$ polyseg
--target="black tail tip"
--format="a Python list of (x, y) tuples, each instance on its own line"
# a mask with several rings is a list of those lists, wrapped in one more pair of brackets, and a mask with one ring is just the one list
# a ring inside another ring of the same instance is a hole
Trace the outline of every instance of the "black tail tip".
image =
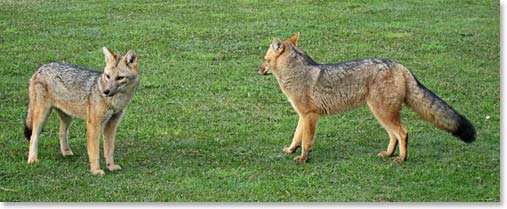
[(32, 131), (29, 127), (25, 125), (24, 130), (24, 134), (28, 141), (29, 139), (29, 142), (31, 137)]
[(460, 120), (458, 122), (458, 128), (452, 134), (457, 137), (459, 138), (466, 143), (471, 143), (475, 140), (476, 136), (476, 131), (474, 127), (470, 121), (464, 117), (462, 116), (460, 116)]

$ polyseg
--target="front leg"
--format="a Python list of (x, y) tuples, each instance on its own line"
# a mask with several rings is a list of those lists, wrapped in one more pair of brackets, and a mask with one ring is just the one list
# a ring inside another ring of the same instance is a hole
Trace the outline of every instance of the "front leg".
[(99, 158), (100, 158), (99, 149), (99, 135), (101, 127), (101, 118), (93, 117), (88, 116), (87, 121), (87, 149), (89, 157), (90, 165), (90, 170), (93, 175), (105, 175), (104, 171), (100, 169)]
[(107, 168), (111, 171), (118, 170), (122, 169), (121, 168), (120, 166), (115, 164), (114, 160), (114, 156), (115, 138), (117, 128), (121, 120), (123, 115), (123, 111), (113, 115), (109, 121), (105, 124), (103, 132), (104, 154), (106, 161)]
[(298, 147), (300, 147), (302, 139), (302, 117), (300, 116), (298, 120), (298, 124), (295, 131), (292, 141), (289, 147), (285, 147), (283, 148), (283, 152), (288, 153), (292, 153), (296, 151)]
[(316, 131), (319, 115), (316, 113), (307, 113), (309, 114), (302, 115), (302, 150), (301, 155), (293, 159), (296, 161), (302, 163), (306, 162), (308, 159), (310, 151), (311, 151), (314, 140), (314, 136)]

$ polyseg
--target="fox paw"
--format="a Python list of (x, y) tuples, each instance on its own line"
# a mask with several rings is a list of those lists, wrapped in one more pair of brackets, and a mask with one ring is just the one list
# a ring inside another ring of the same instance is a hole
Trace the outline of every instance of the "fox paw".
[(38, 161), (38, 159), (34, 157), (29, 157), (28, 162), (27, 160), (28, 164), (30, 164), (37, 163)]
[(296, 162), (301, 163), (305, 163), (308, 159), (308, 157), (303, 157), (299, 155), (300, 156), (296, 156), (294, 159)]
[(109, 171), (112, 171), (121, 170), (121, 167), (118, 165), (114, 164), (112, 165), (108, 165), (107, 167)]
[(74, 155), (72, 151), (70, 150), (64, 150), (66, 151), (62, 151), (62, 155), (65, 157), (69, 157)]
[(377, 154), (378, 157), (386, 158), (387, 157), (391, 157), (392, 155), (393, 154), (389, 155), (386, 151), (383, 151)]
[(92, 175), (97, 176), (97, 175), (101, 176), (105, 175), (105, 172), (101, 169), (97, 169), (95, 170), (91, 170)]
[(398, 157), (396, 157), (393, 161), (393, 162), (400, 163), (404, 162), (406, 159), (400, 156)]
[(292, 149), (288, 147), (285, 147), (282, 149), (284, 153), (290, 153), (288, 154), (293, 153), (294, 153), (297, 148)]

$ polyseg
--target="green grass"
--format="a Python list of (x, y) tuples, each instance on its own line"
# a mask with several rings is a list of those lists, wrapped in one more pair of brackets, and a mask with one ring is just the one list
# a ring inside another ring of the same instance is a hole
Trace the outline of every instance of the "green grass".
[[(120, 1), (106, 3), (99, 1), (3, 1), (0, 6), (0, 201), (466, 201), (500, 201), (500, 184), (499, 3), (495, 1), (330, 1), (209, 1), (150, 1), (143, 3)], [(410, 68), (424, 84), (474, 123), (479, 134), (475, 143), (467, 145), (448, 134), (433, 127), (407, 109), (403, 110), (403, 122), (410, 133), (409, 160), (402, 164), (393, 163), (391, 159), (376, 158), (376, 153), (387, 148), (388, 136), (365, 106), (340, 115), (321, 117), (311, 158), (307, 164), (297, 164), (292, 160), (296, 154), (283, 154), (280, 149), (289, 144), (297, 121), (297, 116), (272, 76), (259, 76), (256, 71), (273, 37), (287, 38), (301, 31), (299, 46), (320, 63), (329, 63), (367, 57), (382, 57), (397, 61)], [(54, 113), (44, 128), (39, 148), (39, 164), (27, 165), (28, 143), (22, 133), (27, 100), (28, 80), (40, 64), (54, 61), (78, 64), (96, 69), (103, 69), (102, 45), (124, 54), (131, 47), (137, 51), (143, 76), (136, 96), (130, 105), (117, 133), (116, 160), (124, 169), (101, 177), (91, 176), (86, 152), (85, 123), (77, 119), (70, 129), (70, 144), (76, 156), (64, 159), (60, 154), (58, 140), (58, 121)]]

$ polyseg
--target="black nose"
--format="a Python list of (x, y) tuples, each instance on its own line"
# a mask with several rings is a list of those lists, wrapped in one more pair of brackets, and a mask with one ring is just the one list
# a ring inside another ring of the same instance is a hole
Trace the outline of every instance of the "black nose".
[(110, 90), (106, 90), (108, 89), (104, 90), (103, 94), (104, 93), (106, 95), (108, 95), (110, 92)]

